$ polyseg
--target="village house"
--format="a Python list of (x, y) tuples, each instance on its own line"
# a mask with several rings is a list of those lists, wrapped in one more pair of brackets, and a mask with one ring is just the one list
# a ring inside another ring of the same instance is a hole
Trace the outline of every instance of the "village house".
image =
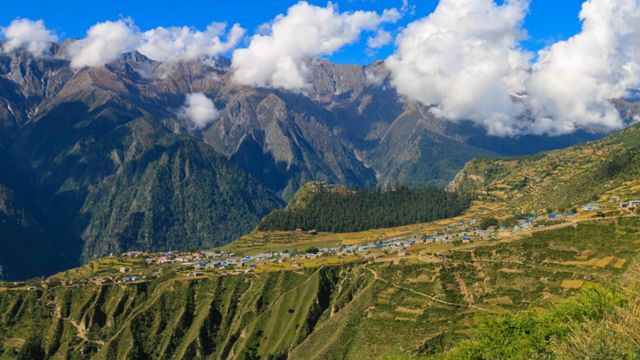
[(640, 200), (631, 200), (633, 201), (623, 202), (619, 206), (623, 209), (634, 209), (640, 207)]
[(584, 211), (596, 211), (600, 210), (600, 208), (598, 204), (592, 203), (587, 203), (583, 208)]

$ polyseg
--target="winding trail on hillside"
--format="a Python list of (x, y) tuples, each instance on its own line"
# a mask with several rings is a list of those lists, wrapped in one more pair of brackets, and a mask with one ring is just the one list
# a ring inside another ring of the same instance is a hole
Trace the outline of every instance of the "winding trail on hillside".
[(439, 303), (445, 305), (459, 307), (466, 307), (466, 304), (458, 304), (445, 301), (434, 297), (425, 293), (403, 286), (389, 281), (379, 276), (378, 272), (371, 268), (367, 266), (364, 267), (373, 274), (375, 280), (379, 280), (383, 282), (387, 283), (395, 287), (429, 299), (434, 302)]

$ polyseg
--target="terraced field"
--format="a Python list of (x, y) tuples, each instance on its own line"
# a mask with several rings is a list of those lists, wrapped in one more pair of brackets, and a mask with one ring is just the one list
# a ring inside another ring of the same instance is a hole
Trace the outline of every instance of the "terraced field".
[(566, 149), (548, 152), (526, 157), (500, 160), (478, 159), (470, 161), (450, 185), (450, 189), (461, 191), (475, 191), (484, 202), (506, 203), (511, 208), (527, 212), (542, 213), (558, 211), (566, 211), (589, 202), (607, 200), (606, 195), (621, 195), (627, 200), (637, 198), (640, 194), (640, 125), (634, 125), (600, 141), (583, 144)]
[(130, 284), (60, 286), (41, 290), (6, 290), (0, 294), (0, 359), (13, 358), (26, 348), (38, 350), (52, 358), (144, 358), (145, 353), (154, 358), (213, 358), (368, 359), (390, 354), (423, 355), (438, 354), (476, 336), (478, 315), (487, 316), (546, 306), (573, 295), (591, 284), (612, 284), (617, 282), (635, 261), (640, 244), (640, 219), (630, 217), (592, 221), (536, 233), (522, 238), (460, 246), (448, 249), (419, 248), (403, 257), (383, 258), (375, 262), (346, 264), (233, 276), (219, 276), (191, 279), (181, 277)]

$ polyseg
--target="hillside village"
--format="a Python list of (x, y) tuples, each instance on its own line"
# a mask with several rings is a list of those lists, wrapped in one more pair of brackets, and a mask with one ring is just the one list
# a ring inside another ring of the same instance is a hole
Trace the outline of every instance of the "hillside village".
[[(620, 201), (620, 197), (614, 196), (605, 204), (591, 203), (585, 204), (578, 212), (541, 214), (524, 216), (516, 211), (514, 215), (521, 218), (510, 226), (500, 225), (482, 226), (482, 220), (476, 219), (461, 220), (430, 234), (413, 235), (346, 245), (339, 241), (328, 247), (314, 247), (312, 241), (307, 247), (268, 251), (251, 254), (236, 253), (224, 250), (172, 251), (156, 253), (131, 251), (96, 260), (80, 269), (56, 275), (41, 281), (0, 283), (0, 289), (25, 289), (33, 290), (54, 286), (70, 286), (87, 284), (132, 283), (149, 281), (165, 276), (172, 276), (194, 278), (213, 276), (230, 276), (255, 272), (290, 270), (326, 265), (356, 262), (397, 262), (407, 259), (429, 255), (443, 257), (446, 250), (459, 247), (472, 246), (476, 243), (492, 242), (513, 238), (554, 227), (563, 226), (579, 221), (602, 217), (605, 213), (620, 209), (622, 213), (635, 214), (635, 209), (640, 208), (640, 200)], [(309, 234), (318, 235), (317, 231), (311, 230)], [(91, 268), (88, 273), (81, 269)]]

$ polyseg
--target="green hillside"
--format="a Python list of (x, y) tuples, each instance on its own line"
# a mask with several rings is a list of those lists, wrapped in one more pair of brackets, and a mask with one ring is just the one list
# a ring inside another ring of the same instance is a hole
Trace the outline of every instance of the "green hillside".
[[(617, 202), (639, 197), (640, 182), (637, 153), (640, 142), (640, 124), (605, 139), (564, 150), (516, 159), (472, 161), (457, 177), (450, 188), (477, 196), (463, 215), (430, 223), (352, 233), (254, 232), (242, 242), (211, 252), (216, 259), (231, 255), (219, 252), (242, 250), (242, 256), (278, 254), (276, 260), (237, 262), (214, 268), (205, 268), (185, 255), (148, 254), (101, 258), (41, 281), (37, 279), (24, 283), (0, 283), (0, 359), (266, 359), (374, 359), (378, 358), (515, 359), (634, 358), (638, 352), (640, 317), (637, 306), (640, 238), (640, 219), (635, 212), (621, 212)], [(82, 235), (90, 247), (92, 237), (115, 238), (112, 246), (144, 247), (147, 233), (162, 239), (161, 248), (172, 248), (174, 238), (185, 237), (196, 246), (206, 245), (197, 234), (212, 234), (219, 218), (242, 225), (241, 215), (260, 208), (261, 201), (246, 201), (242, 174), (202, 143), (155, 129), (143, 119), (127, 121), (99, 144), (110, 146), (119, 172), (101, 178), (86, 194), (87, 221)], [(285, 226), (322, 229), (320, 220), (353, 227), (355, 217), (379, 206), (382, 214), (393, 213), (398, 219), (434, 199), (436, 204), (463, 204), (464, 198), (437, 190), (360, 193), (344, 188), (312, 183), (302, 189), (284, 211), (311, 215), (314, 224), (291, 223)], [(381, 250), (375, 246), (460, 229), (474, 233), (472, 221), (494, 216), (506, 225), (516, 210), (545, 213), (576, 207), (593, 200), (602, 203), (602, 212), (580, 209), (577, 215), (551, 221), (544, 215), (528, 229), (495, 229), (487, 238), (468, 234), (473, 241), (421, 242)], [(237, 204), (238, 213), (217, 211), (201, 217), (196, 214), (214, 193), (226, 206)], [(176, 229), (166, 225), (164, 215), (177, 212), (194, 215)], [(101, 167), (100, 156), (72, 162)], [(112, 219), (101, 211), (103, 203), (118, 210)], [(83, 185), (82, 166), (68, 168)], [(354, 248), (373, 242), (366, 252), (356, 255)], [(105, 253), (113, 248), (95, 246), (90, 253)], [(62, 189), (83, 189), (74, 183), (63, 182)], [(320, 255), (323, 247), (333, 247), (337, 250)], [(136, 203), (151, 210), (138, 212)], [(128, 190), (111, 193), (113, 186)], [(134, 142), (141, 135), (150, 142)], [(54, 172), (44, 183), (57, 179)], [(171, 264), (156, 261), (170, 257)], [(128, 161), (119, 163), (125, 153)]]
[(573, 207), (597, 200), (608, 192), (616, 190), (624, 195), (637, 196), (638, 191), (635, 187), (640, 179), (640, 124), (636, 124), (600, 141), (583, 144), (562, 150), (547, 152), (525, 157), (499, 160), (479, 159), (469, 162), (450, 185), (450, 189), (461, 191), (475, 191), (482, 199), (505, 202), (515, 208), (528, 212), (538, 212), (568, 210)]
[(295, 195), (285, 209), (276, 210), (262, 220), (257, 229), (261, 231), (273, 231), (314, 230), (326, 232), (354, 232), (384, 227), (394, 227), (410, 224), (423, 223), (460, 215), (469, 204), (469, 198), (457, 193), (447, 192), (441, 189), (429, 187), (414, 189), (402, 188), (383, 190), (353, 190), (340, 186), (335, 186), (318, 183), (308, 183)]
[(18, 165), (12, 162), (4, 148), (0, 147), (0, 279), (28, 278), (44, 274), (50, 274), (74, 266), (77, 262), (64, 256), (64, 249), (56, 246), (44, 228), (42, 216), (32, 198), (33, 189), (29, 180), (20, 169)]
[[(639, 244), (640, 219), (630, 218), (588, 221), (500, 241), (457, 246), (443, 251), (435, 245), (418, 246), (403, 257), (367, 262), (358, 261), (334, 266), (311, 265), (288, 271), (262, 271), (248, 274), (189, 278), (179, 274), (164, 273), (160, 278), (117, 284), (93, 284), (87, 280), (96, 277), (100, 261), (77, 270), (52, 277), (45, 288), (35, 282), (34, 287), (0, 287), (0, 360), (32, 353), (45, 354), (45, 358), (130, 358), (215, 359), (238, 358), (341, 359), (370, 359), (390, 355), (425, 356), (458, 354), (458, 347), (467, 343), (464, 354), (477, 354), (473, 348), (476, 341), (485, 341), (487, 326), (477, 324), (495, 316), (548, 308), (591, 287), (622, 285), (635, 263)], [(584, 318), (571, 315), (575, 321), (604, 321), (619, 306), (617, 302), (603, 304), (606, 314)], [(540, 354), (554, 354), (558, 351), (553, 335)], [(148, 273), (163, 269), (151, 267), (143, 271)], [(625, 295), (614, 289), (613, 294)]]
[[(54, 248), (64, 254), (64, 262), (55, 256), (58, 251), (51, 251), (49, 256), (32, 256), (30, 251), (18, 246), (8, 248), (0, 258), (0, 263), (12, 268), (12, 261), (2, 259), (5, 253), (8, 259), (29, 256), (43, 264), (21, 274), (14, 271), (6, 272), (4, 279), (23, 279), (31, 275), (48, 275), (100, 256), (132, 250), (154, 250), (189, 249), (219, 246), (252, 230), (262, 217), (284, 204), (280, 197), (207, 145), (188, 135), (175, 134), (143, 113), (132, 112), (117, 100), (107, 100), (103, 106), (93, 109), (75, 102), (59, 104), (45, 116), (28, 125), (6, 154), (5, 164), (12, 163), (24, 178), (20, 186), (28, 189), (19, 193), (29, 200), (29, 208), (37, 216), (39, 228), (30, 228), (40, 232), (36, 240), (28, 240), (34, 236), (10, 230), (6, 232), (12, 242), (33, 244), (32, 248)], [(10, 206), (9, 210), (18, 211), (17, 207)], [(13, 217), (7, 217), (9, 221), (17, 222)]]
[(150, 130), (147, 122), (140, 120), (128, 124), (122, 131), (132, 131), (126, 138), (115, 137), (109, 141), (126, 143), (115, 145), (112, 154), (117, 158), (126, 156), (121, 148), (130, 146), (131, 137), (142, 134), (147, 138), (136, 154), (120, 163), (115, 173), (102, 179), (88, 194), (78, 213), (89, 221), (83, 225), (81, 236), (84, 241), (83, 259), (131, 250), (144, 250), (148, 251), (204, 248), (222, 245), (251, 230), (260, 219), (277, 207), (282, 206), (282, 200), (251, 177), (233, 165), (206, 145), (187, 136), (179, 136)]

